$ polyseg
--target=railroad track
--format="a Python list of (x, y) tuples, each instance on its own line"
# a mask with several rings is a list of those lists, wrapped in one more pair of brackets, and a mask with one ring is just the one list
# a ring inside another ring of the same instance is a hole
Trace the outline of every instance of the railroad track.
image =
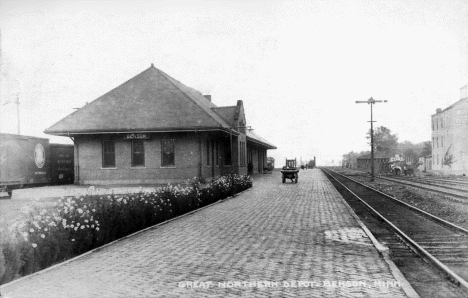
[(444, 189), (451, 190), (457, 192), (468, 194), (468, 185), (457, 183), (443, 182), (446, 180), (438, 180), (436, 181), (432, 180), (428, 180), (424, 178), (410, 178), (406, 177), (404, 178), (401, 176), (386, 176), (384, 177), (381, 176), (376, 178), (385, 179), (390, 179), (393, 181), (399, 181), (418, 184), (431, 186)]
[[(391, 259), (395, 258), (397, 263), (404, 262), (411, 250), (426, 262), (433, 265), (452, 281), (465, 290), (464, 296), (468, 296), (468, 230), (464, 229), (407, 204), (377, 190), (369, 187), (353, 179), (329, 170), (322, 169), (343, 196), (357, 213), (362, 213), (364, 217), (368, 217), (369, 210), (375, 216), (386, 223), (388, 231), (377, 230), (377, 238), (390, 248)], [(366, 213), (361, 209), (367, 209)]]
[[(399, 176), (389, 177), (375, 177), (375, 179), (385, 180), (425, 190), (440, 194), (444, 196), (448, 199), (463, 203), (468, 204), (468, 188), (463, 188), (437, 184), (427, 182), (423, 179), (417, 178), (396, 178)], [(354, 175), (369, 176), (369, 174), (365, 173), (353, 173)], [(344, 174), (348, 176), (350, 174)], [(457, 184), (458, 186), (461, 184)]]
[(398, 179), (386, 177), (376, 177), (376, 179), (386, 180), (405, 185), (429, 191), (443, 195), (450, 199), (463, 203), (468, 203), (468, 189), (464, 189), (456, 188), (444, 185), (435, 185), (427, 183), (408, 181), (405, 179)]
[(454, 179), (446, 178), (447, 179), (442, 178), (424, 177), (411, 177), (410, 180), (420, 181), (437, 184), (444, 184), (461, 186), (468, 187), (468, 181), (465, 179), (458, 179), (452, 178)]

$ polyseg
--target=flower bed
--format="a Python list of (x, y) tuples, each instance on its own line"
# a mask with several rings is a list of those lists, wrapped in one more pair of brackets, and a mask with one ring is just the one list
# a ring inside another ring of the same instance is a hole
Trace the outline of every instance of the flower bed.
[(100, 197), (94, 196), (60, 199), (50, 208), (39, 210), (32, 208), (24, 211), (28, 214), (26, 220), (17, 222), (6, 229), (0, 226), (0, 284), (6, 283), (14, 279), (30, 274), (88, 251), (125, 236), (228, 197), (251, 187), (253, 182), (249, 176), (239, 175), (229, 175), (217, 177), (202, 187), (199, 178), (186, 187), (169, 185), (159, 188), (154, 193), (144, 193), (129, 195)]

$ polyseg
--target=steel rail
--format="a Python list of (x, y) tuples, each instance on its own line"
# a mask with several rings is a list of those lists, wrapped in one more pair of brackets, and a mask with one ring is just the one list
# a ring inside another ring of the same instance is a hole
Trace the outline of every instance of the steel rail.
[[(388, 177), (378, 176), (375, 178), (379, 179), (398, 182), (402, 184), (412, 185), (409, 183), (416, 183), (425, 184), (429, 185), (433, 187), (445, 188), (450, 190), (462, 192), (468, 192), (468, 189), (464, 189), (456, 188), (439, 183), (435, 183), (435, 181), (440, 182), (448, 182), (447, 184), (454, 186), (459, 186), (468, 185), (468, 181), (451, 180), (443, 179), (427, 178), (429, 179), (418, 177), (409, 177), (406, 179), (402, 178), (405, 176), (393, 176)], [(460, 198), (467, 199), (468, 197), (464, 196), (454, 193), (446, 192), (439, 190), (435, 190), (430, 188), (426, 188), (422, 186), (414, 185), (413, 186), (423, 189), (431, 190), (442, 194), (455, 196)], [(369, 175), (366, 171), (353, 170), (355, 173), (364, 175), (369, 176)]]
[[(376, 215), (382, 220), (393, 230), (414, 250), (421, 256), (425, 259), (430, 262), (438, 268), (443, 272), (456, 284), (468, 290), (468, 282), (463, 279), (423, 248), (392, 223), (388, 220), (351, 190), (338, 180), (325, 169), (321, 168), (324, 171), (338, 183), (342, 186), (357, 199)], [(385, 194), (379, 191), (343, 175), (340, 174), (333, 171), (335, 173), (360, 185), (384, 195), (387, 197), (400, 202), (402, 202)], [(467, 232), (467, 229), (459, 228)], [(451, 225), (456, 227), (458, 227), (450, 223), (449, 223)], [(447, 221), (441, 220), (444, 222), (448, 223)], [(429, 213), (423, 212), (425, 213), (430, 215)], [(430, 216), (434, 217), (433, 215)]]
[(435, 185), (433, 184), (416, 181), (410, 180), (412, 181), (408, 181), (401, 179), (397, 178), (381, 177), (376, 177), (379, 179), (395, 182), (420, 188), (422, 189), (429, 190), (443, 194), (460, 197), (466, 199), (468, 198), (467, 196), (465, 196), (458, 194), (430, 188), (425, 186), (415, 185), (416, 184), (426, 184), (435, 187), (443, 188), (451, 190), (455, 192), (466, 193), (468, 193), (468, 189), (464, 189), (454, 188), (449, 186), (443, 185)]
[(381, 191), (364, 184), (354, 179), (342, 174), (332, 170), (328, 170), (334, 173), (352, 181), (366, 188), (376, 192), (400, 204), (429, 218), (446, 226), (447, 227), (452, 229), (458, 232), (460, 232), (468, 235), (468, 229), (463, 228), (434, 215), (423, 210), (413, 206), (396, 198), (389, 195)]
[(468, 181), (464, 180), (450, 179), (444, 179), (425, 177), (414, 177), (411, 179), (421, 180), (431, 182), (447, 182), (448, 184), (459, 185), (468, 185)]
[[(419, 183), (415, 181), (407, 182), (405, 180), (396, 178), (380, 177), (375, 177), (378, 179), (389, 181), (418, 188), (429, 191), (433, 192), (447, 196), (451, 197), (447, 198), (464, 204), (468, 203), (468, 196), (465, 196), (458, 194), (435, 189), (432, 188), (419, 185), (411, 184), (414, 183)], [(463, 190), (451, 188), (446, 186), (434, 185), (429, 184), (433, 187), (438, 187), (447, 188), (456, 191), (464, 192), (468, 192), (467, 190)], [(368, 175), (367, 173), (358, 171), (357, 173), (359, 174), (363, 174)], [(351, 178), (347, 176), (348, 179), (353, 179)], [(335, 172), (338, 174), (342, 175), (342, 174)]]

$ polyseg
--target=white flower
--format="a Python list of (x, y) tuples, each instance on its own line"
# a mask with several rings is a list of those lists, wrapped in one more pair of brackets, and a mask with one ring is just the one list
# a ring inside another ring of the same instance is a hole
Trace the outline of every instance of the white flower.
[(95, 227), (93, 223), (91, 226), (91, 228), (94, 228)]
[(74, 240), (76, 239), (71, 239), (72, 242), (76, 241)]
[(23, 237), (27, 237), (28, 235), (28, 233), (26, 232), (24, 232), (22, 233)]
[(83, 225), (82, 224), (81, 229), (84, 229), (86, 227)]
[(87, 223), (90, 221), (87, 219), (84, 220), (86, 224)]
[(97, 210), (93, 209), (92, 208), (92, 212), (95, 212)]
[(36, 243), (32, 243), (32, 247), (35, 248), (37, 247), (37, 244)]
[(34, 229), (31, 228), (29, 231), (32, 233), (33, 231), (34, 233)]
[(78, 229), (78, 227), (75, 227), (74, 230), (77, 231)]
[(43, 234), (41, 234), (41, 238), (45, 238), (45, 235)]
[(77, 210), (79, 214), (82, 214), (83, 212), (83, 210), (79, 208)]
[(96, 227), (96, 231), (99, 231), (99, 227)]

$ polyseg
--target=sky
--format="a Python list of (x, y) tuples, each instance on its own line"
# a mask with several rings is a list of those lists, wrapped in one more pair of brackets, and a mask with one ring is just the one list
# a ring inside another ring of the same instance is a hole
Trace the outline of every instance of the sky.
[(276, 166), (282, 166), (286, 157), (306, 161), (316, 157), (318, 165), (337, 165), (346, 152), (369, 150), (366, 134), (370, 127), (370, 105), (354, 103), (371, 98), (389, 102), (373, 105), (374, 126), (385, 126), (398, 135), (400, 141), (422, 142), (431, 140), (431, 116), (439, 108), (445, 108), (460, 99), (460, 88), (468, 83), (468, 0), (406, 0), (402, 1), (338, 0), (288, 1), (284, 0), (194, 1), (149, 1), (0, 0), (1, 65), (0, 80), (0, 133), (17, 133), (16, 97), (20, 102), (20, 134), (48, 138), (54, 143), (72, 143), (68, 138), (45, 135), (43, 131), (78, 108), (106, 93), (154, 64), (158, 68), (184, 84), (212, 97), (212, 101), (219, 106), (231, 106), (243, 99), (247, 123), (260, 135), (279, 149), (267, 151), (276, 161)]

